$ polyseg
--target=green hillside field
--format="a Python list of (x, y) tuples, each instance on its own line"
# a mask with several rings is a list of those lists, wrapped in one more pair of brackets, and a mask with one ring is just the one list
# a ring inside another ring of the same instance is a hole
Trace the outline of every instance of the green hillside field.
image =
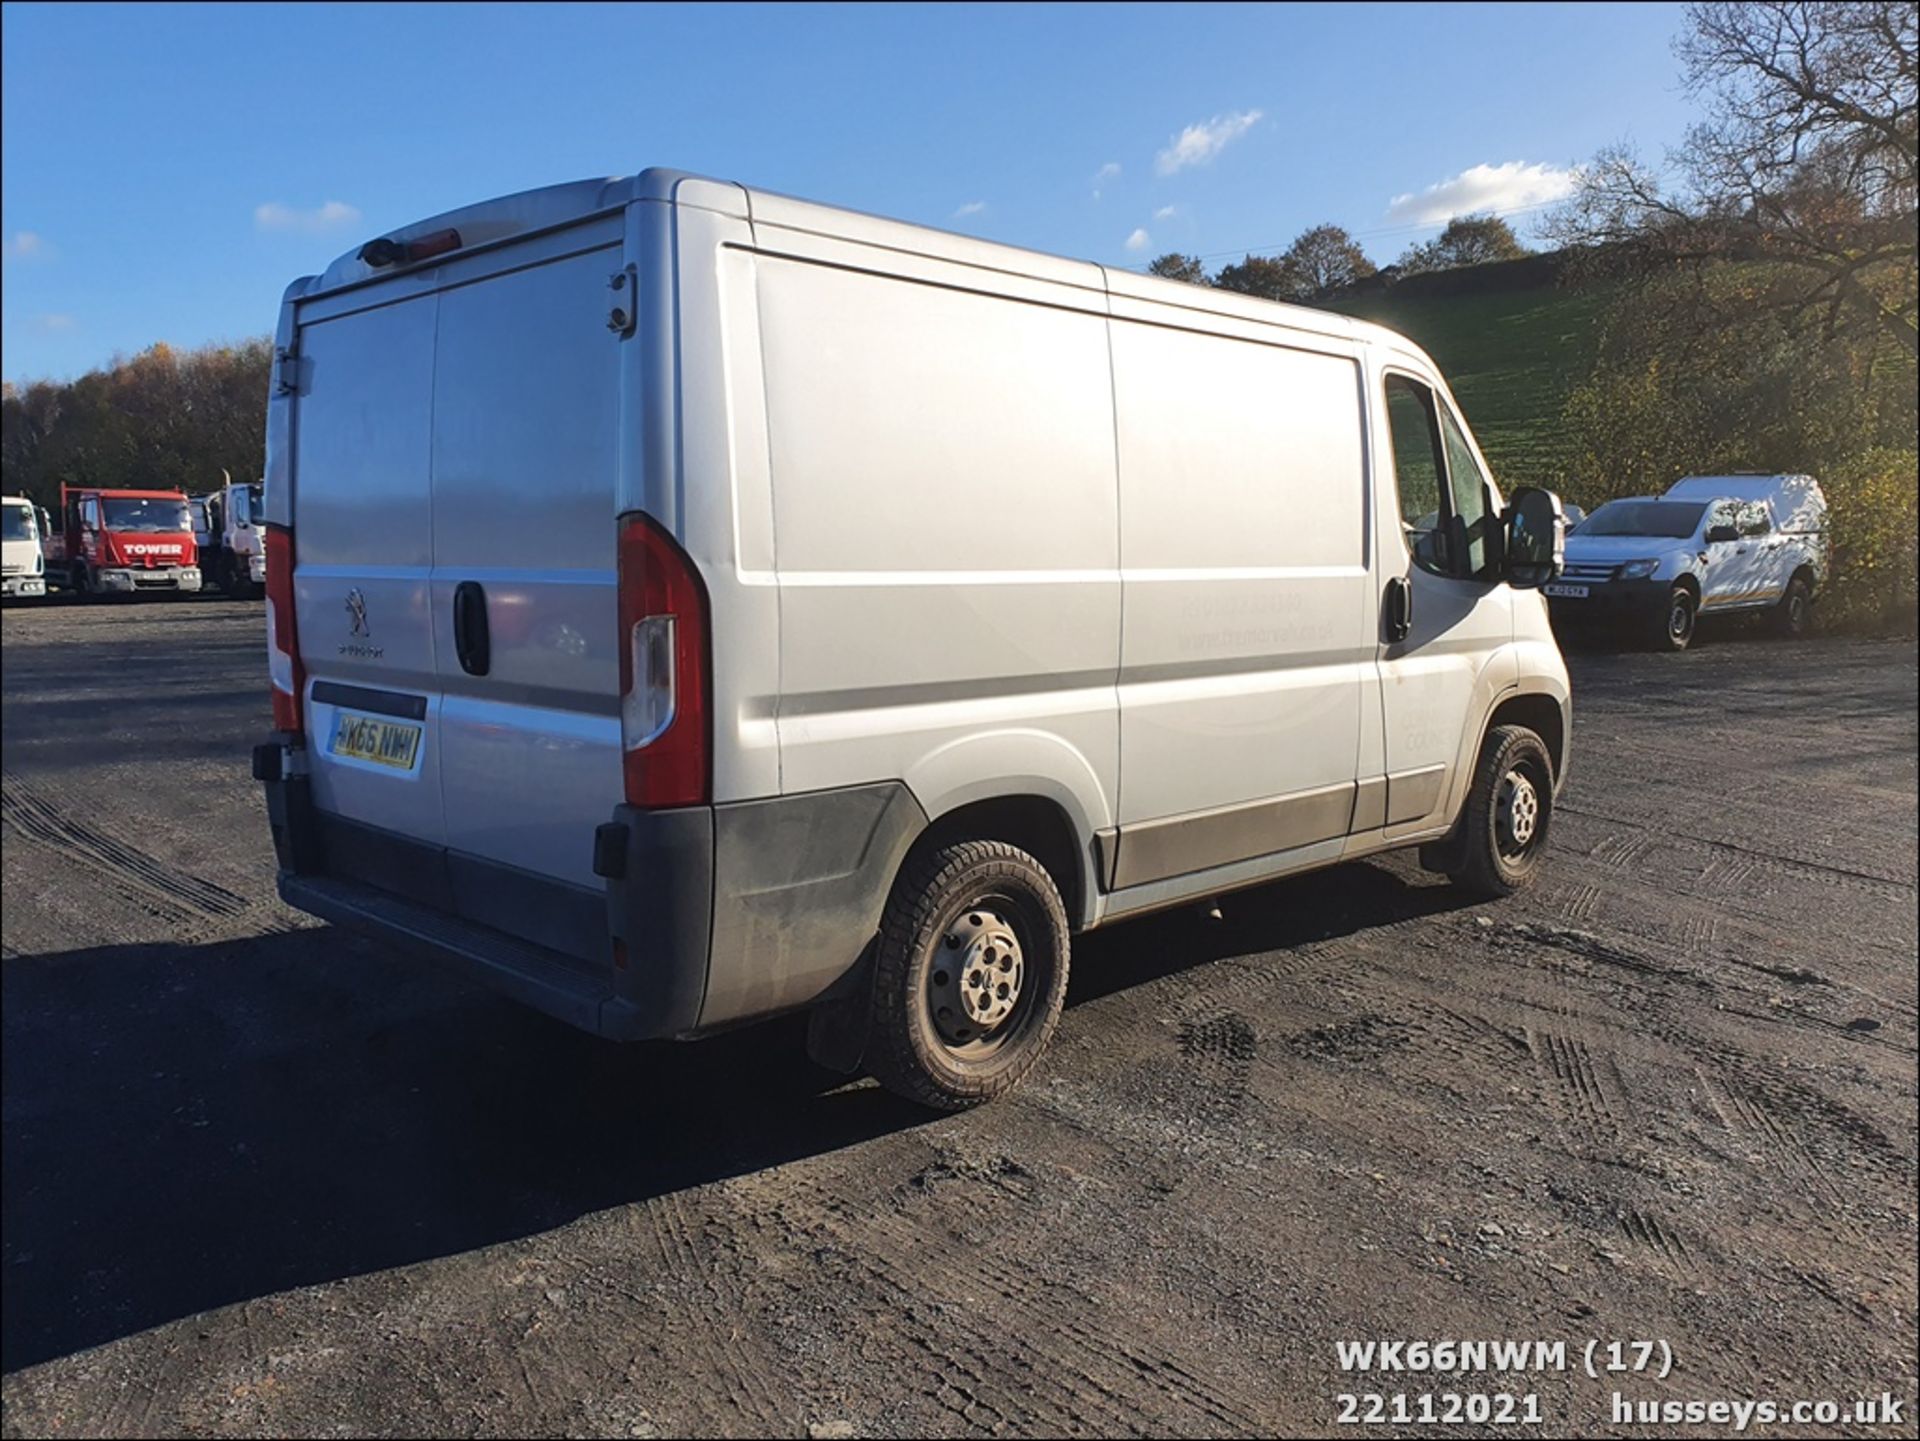
[(1611, 287), (1570, 288), (1549, 284), (1525, 290), (1433, 296), (1372, 295), (1330, 302), (1329, 308), (1386, 326), (1412, 339), (1436, 359), (1504, 491), (1521, 484), (1560, 486), (1567, 459), (1560, 418), (1568, 394), (1589, 372)]

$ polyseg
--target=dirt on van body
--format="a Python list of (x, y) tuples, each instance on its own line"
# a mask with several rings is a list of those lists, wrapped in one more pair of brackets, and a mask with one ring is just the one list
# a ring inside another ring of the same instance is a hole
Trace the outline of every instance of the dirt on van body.
[[(208, 602), (11, 608), (4, 615), (4, 1433), (529, 1435), (1326, 1434), (1348, 1394), (1504, 1393), (1538, 1398), (1540, 1434), (1620, 1432), (1611, 1401), (1899, 1399), (1914, 1417), (1916, 1313), (1916, 666), (1911, 644), (1706, 635), (1690, 654), (1576, 653), (1575, 762), (1541, 885), (1512, 902), (1470, 905), (1403, 856), (1348, 866), (1083, 938), (1055, 1048), (1022, 1094), (946, 1120), (810, 1067), (790, 1021), (686, 1045), (617, 1049), (281, 907), (246, 748), (267, 729), (260, 607)], [(1546, 1341), (1525, 1372), (1342, 1371), (1341, 1341)], [(1585, 1374), (1586, 1342), (1655, 1342), (1648, 1372)], [(1871, 1434), (1840, 1423), (1775, 1433)]]

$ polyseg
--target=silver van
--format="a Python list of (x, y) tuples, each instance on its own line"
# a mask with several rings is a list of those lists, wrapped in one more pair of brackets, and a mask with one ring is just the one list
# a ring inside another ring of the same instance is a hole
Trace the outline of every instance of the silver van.
[(815, 1055), (941, 1108), (1000, 1095), (1033, 1067), (1060, 1014), (1073, 933), (1314, 867), (1403, 846), (1480, 894), (1506, 894), (1535, 877), (1568, 761), (1570, 688), (1537, 588), (1558, 573), (1563, 520), (1547, 491), (1501, 496), (1436, 367), (1400, 336), (1348, 319), (1010, 248), (675, 172), (555, 186), (440, 215), (374, 240), (288, 289), (279, 317), (266, 472), (268, 626), (276, 734), (257, 750), (287, 901), (316, 915), (466, 965), (520, 999), (605, 1037), (682, 1037), (806, 1007)]

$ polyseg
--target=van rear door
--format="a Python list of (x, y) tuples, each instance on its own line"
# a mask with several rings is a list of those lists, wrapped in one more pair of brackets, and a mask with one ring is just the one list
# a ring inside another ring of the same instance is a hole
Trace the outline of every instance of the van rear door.
[(298, 342), (302, 377), (293, 432), (294, 597), (302, 660), (311, 682), (306, 710), (312, 792), (318, 811), (353, 825), (329, 829), (329, 866), (426, 900), (445, 899), (437, 853), (445, 843), (438, 735), (440, 700), (429, 592), (432, 551), (430, 476), (431, 407), (437, 297), (431, 293), (382, 303), (384, 287), (303, 306)]
[(614, 210), (298, 302), (292, 484), (297, 632), (309, 684), (306, 711), (314, 805), (325, 817), (326, 870), (585, 958), (606, 956), (604, 885), (592, 872), (593, 833), (623, 798), (617, 647), (615, 486), (621, 337), (608, 328), (609, 278), (623, 269), (623, 212)]
[[(615, 506), (621, 341), (608, 329), (609, 279), (622, 268), (622, 219), (616, 213), (537, 241), (540, 261), (441, 290), (433, 384), (432, 435), (433, 566), (431, 584), (448, 869), (456, 908), (468, 918), (534, 938), (577, 954), (605, 948), (604, 885), (592, 873), (592, 835), (622, 798)], [(552, 881), (564, 882), (576, 904), (556, 900)]]

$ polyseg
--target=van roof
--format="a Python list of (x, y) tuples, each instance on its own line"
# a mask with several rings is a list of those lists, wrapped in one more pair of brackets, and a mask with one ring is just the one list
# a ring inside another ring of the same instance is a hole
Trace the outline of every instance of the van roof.
[[(1307, 306), (1274, 302), (1046, 253), (665, 168), (650, 168), (630, 177), (579, 180), (506, 195), (412, 222), (379, 236), (401, 244), (450, 229), (459, 231), (463, 253), (616, 210), (635, 200), (673, 200), (736, 216), (757, 226), (809, 231), (892, 249), (908, 249), (942, 259), (1041, 280), (1348, 339), (1389, 343), (1426, 358), (1416, 345), (1386, 327)], [(391, 275), (365, 263), (358, 246), (335, 259), (320, 276), (303, 279), (288, 289), (287, 299), (295, 300)]]

